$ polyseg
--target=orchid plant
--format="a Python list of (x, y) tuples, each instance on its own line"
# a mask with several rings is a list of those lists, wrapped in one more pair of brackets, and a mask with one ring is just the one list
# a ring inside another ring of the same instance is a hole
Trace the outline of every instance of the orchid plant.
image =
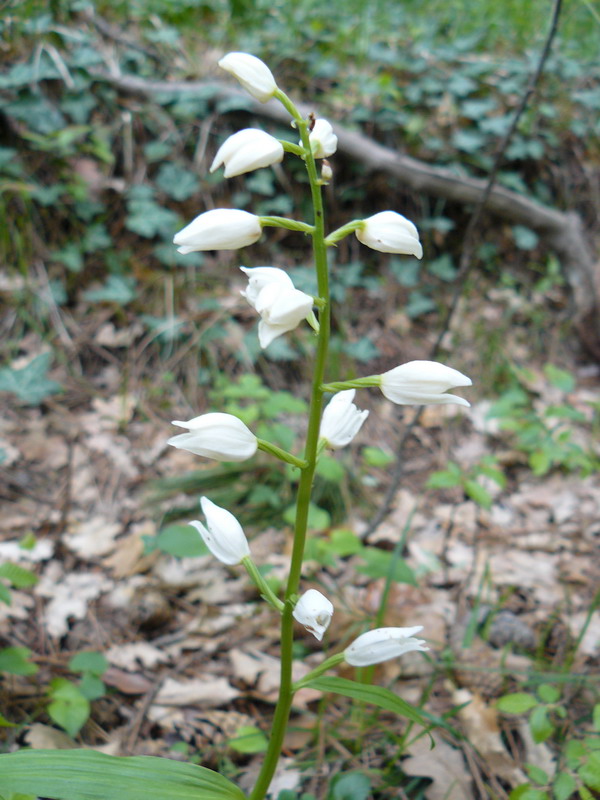
[[(267, 752), (248, 800), (263, 800), (275, 774), (296, 692), (306, 685), (371, 702), (427, 726), (432, 722), (391, 691), (339, 678), (323, 678), (324, 674), (343, 662), (358, 668), (373, 665), (409, 652), (427, 650), (425, 641), (417, 637), (423, 626), (379, 628), (365, 632), (341, 652), (329, 656), (299, 681), (293, 682), (292, 667), (295, 621), (321, 641), (334, 615), (333, 603), (315, 588), (302, 592), (301, 582), (312, 486), (318, 459), (325, 448), (336, 449), (348, 446), (368, 419), (369, 412), (355, 405), (356, 391), (376, 386), (389, 401), (398, 404), (470, 404), (462, 397), (446, 393), (450, 388), (470, 386), (470, 379), (453, 368), (432, 361), (411, 361), (381, 374), (330, 383), (326, 381), (330, 327), (330, 299), (327, 250), (352, 233), (362, 244), (377, 251), (423, 257), (416, 225), (391, 209), (348, 223), (326, 234), (322, 188), (332, 176), (328, 159), (337, 149), (337, 138), (329, 121), (303, 117), (291, 99), (279, 88), (268, 66), (251, 54), (231, 52), (218, 62), (260, 103), (273, 99), (285, 106), (300, 141), (282, 141), (259, 129), (244, 129), (229, 137), (220, 147), (211, 166), (211, 172), (223, 166), (226, 179), (281, 162), (285, 154), (302, 159), (307, 170), (314, 216), (307, 222), (276, 216), (257, 216), (242, 210), (223, 208), (203, 212), (173, 237), (180, 252), (242, 248), (257, 242), (266, 227), (279, 227), (311, 236), (318, 291), (315, 297), (298, 290), (284, 270), (273, 266), (241, 267), (249, 282), (243, 295), (259, 316), (258, 335), (262, 349), (306, 321), (317, 334), (306, 436), (302, 455), (295, 455), (256, 435), (236, 416), (215, 411), (173, 424), (187, 431), (169, 438), (169, 444), (205, 458), (227, 461), (243, 461), (261, 450), (299, 469), (292, 551), (285, 593), (279, 598), (264, 579), (252, 557), (250, 545), (236, 515), (202, 496), (200, 503), (205, 522), (191, 521), (214, 557), (228, 565), (242, 564), (264, 599), (281, 618), (280, 683)], [(54, 752), (51, 766), (33, 752), (0, 756), (0, 794), (28, 792), (70, 800), (84, 796), (73, 787), (95, 780), (110, 785), (104, 790), (97, 790), (93, 797), (155, 799), (172, 796), (188, 799), (245, 798), (240, 788), (206, 768), (147, 758), (116, 759), (88, 751)], [(143, 792), (134, 781), (144, 776)]]

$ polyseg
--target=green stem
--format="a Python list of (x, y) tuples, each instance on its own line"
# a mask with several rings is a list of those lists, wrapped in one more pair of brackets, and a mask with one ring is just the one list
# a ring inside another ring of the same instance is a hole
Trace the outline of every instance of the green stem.
[(334, 382), (322, 385), (321, 389), (325, 392), (334, 393), (353, 388), (356, 389), (373, 387), (377, 387), (381, 386), (381, 375), (373, 375), (346, 381)]
[(274, 94), (293, 117), (301, 137), (310, 184), (314, 215), (314, 225), (312, 231), (313, 249), (319, 296), (322, 302), (319, 309), (319, 329), (314, 366), (308, 424), (304, 456), (307, 465), (301, 472), (297, 495), (295, 528), (290, 570), (285, 595), (285, 603), (281, 623), (281, 658), (279, 695), (273, 719), (271, 736), (263, 764), (256, 783), (250, 796), (250, 800), (263, 800), (273, 777), (280, 755), (291, 709), (294, 691), (292, 680), (293, 638), (293, 600), (298, 593), (307, 532), (309, 506), (318, 452), (319, 433), (323, 396), (322, 386), (329, 344), (330, 322), (329, 286), (324, 228), (324, 211), (317, 169), (310, 145), (308, 125), (292, 102), (280, 89)]
[(299, 221), (277, 216), (261, 216), (259, 219), (262, 226), (278, 227), (310, 234), (314, 234), (314, 226), (309, 225), (306, 223)]
[(263, 439), (257, 438), (258, 449), (273, 455), (283, 461), (304, 470), (307, 466), (307, 462), (303, 459), (300, 459), (274, 444)]
[(246, 569), (250, 577), (260, 591), (263, 598), (276, 610), (281, 613), (284, 609), (284, 604), (274, 593), (258, 569), (256, 565), (248, 555), (241, 562)]
[(297, 691), (302, 688), (310, 684), (310, 682), (321, 675), (344, 661), (345, 657), (343, 652), (332, 656), (327, 659), (320, 665), (308, 673), (301, 679), (292, 685), (293, 691)]

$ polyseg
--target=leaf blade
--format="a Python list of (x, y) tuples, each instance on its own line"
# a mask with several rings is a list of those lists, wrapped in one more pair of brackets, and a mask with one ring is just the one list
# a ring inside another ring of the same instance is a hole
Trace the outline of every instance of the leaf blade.
[(196, 765), (148, 756), (126, 757), (111, 756), (94, 751), (80, 750), (36, 750), (0, 755), (0, 797), (14, 793), (33, 794), (58, 800), (152, 800), (199, 800), (245, 800), (240, 789), (216, 772)]

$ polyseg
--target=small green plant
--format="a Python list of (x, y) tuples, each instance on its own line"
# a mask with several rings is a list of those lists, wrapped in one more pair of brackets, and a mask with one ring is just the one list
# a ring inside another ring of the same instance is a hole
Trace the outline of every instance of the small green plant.
[(73, 737), (79, 732), (89, 717), (91, 708), (90, 702), (103, 696), (107, 691), (101, 677), (109, 665), (106, 659), (100, 652), (82, 652), (74, 656), (69, 662), (69, 668), (72, 672), (80, 673), (81, 677), (78, 684), (65, 678), (56, 678), (51, 681), (48, 690), (48, 696), (50, 700), (47, 711), (51, 719)]
[(561, 754), (556, 763), (556, 770), (552, 775), (534, 764), (524, 764), (530, 782), (517, 786), (510, 794), (510, 800), (569, 800), (577, 791), (581, 800), (592, 800), (595, 792), (600, 791), (600, 704), (596, 704), (593, 709), (590, 729), (586, 731), (581, 725), (574, 727), (568, 724), (568, 709), (561, 699), (561, 691), (549, 682), (538, 686), (535, 694), (520, 692), (505, 695), (497, 701), (497, 708), (504, 713), (515, 714), (528, 714), (528, 723), (534, 743), (541, 743), (551, 739), (561, 748)]
[(591, 413), (586, 415), (583, 411), (575, 408), (568, 402), (567, 395), (575, 388), (575, 380), (572, 374), (551, 364), (546, 364), (544, 371), (550, 385), (563, 394), (564, 398), (560, 403), (545, 403), (543, 397), (538, 399), (527, 387), (527, 371), (514, 371), (512, 384), (492, 406), (488, 416), (492, 419), (498, 419), (502, 430), (511, 433), (516, 447), (527, 455), (529, 465), (535, 475), (542, 476), (555, 469), (587, 476), (600, 469), (600, 457), (591, 447), (587, 447), (578, 442), (577, 431), (584, 431), (589, 435), (597, 424), (598, 409), (591, 407)]
[(447, 489), (459, 487), (463, 490), (464, 494), (483, 508), (489, 509), (493, 501), (493, 497), (486, 487), (480, 482), (483, 477), (489, 479), (502, 489), (506, 487), (506, 477), (493, 456), (485, 456), (479, 463), (469, 469), (465, 469), (450, 460), (444, 470), (433, 472), (427, 480), (426, 487), (432, 489)]

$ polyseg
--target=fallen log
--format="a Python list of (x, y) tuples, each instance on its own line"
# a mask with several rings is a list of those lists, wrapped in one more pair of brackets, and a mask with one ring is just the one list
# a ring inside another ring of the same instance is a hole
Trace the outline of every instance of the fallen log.
[[(588, 242), (580, 216), (576, 213), (559, 211), (501, 186), (494, 185), (485, 204), (486, 211), (504, 221), (524, 225), (537, 233), (549, 249), (553, 250), (561, 262), (565, 278), (570, 288), (574, 311), (573, 323), (582, 343), (588, 351), (600, 361), (600, 263)], [(482, 197), (486, 187), (486, 180), (458, 175), (448, 168), (431, 165), (381, 145), (362, 133), (349, 130), (340, 125), (333, 125), (338, 138), (338, 152), (350, 157), (372, 173), (381, 172), (398, 179), (403, 185), (417, 192), (467, 205), (476, 204)], [(210, 96), (214, 102), (235, 99), (240, 101), (240, 107), (255, 115), (288, 124), (289, 115), (277, 101), (260, 104), (237, 89), (219, 83), (148, 81), (132, 76), (119, 76), (97, 73), (95, 77), (109, 83), (121, 92), (145, 97), (162, 94)], [(314, 110), (308, 104), (297, 104), (304, 115)]]

